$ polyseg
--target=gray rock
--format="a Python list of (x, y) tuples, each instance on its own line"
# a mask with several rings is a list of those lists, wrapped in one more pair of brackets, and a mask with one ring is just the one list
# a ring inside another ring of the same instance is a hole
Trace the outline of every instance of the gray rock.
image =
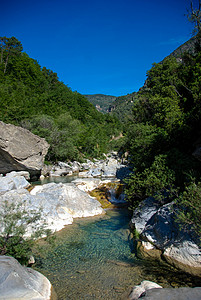
[(147, 291), (144, 297), (142, 297), (142, 299), (147, 300), (200, 300), (201, 298), (201, 287), (197, 287), (193, 288), (181, 287), (183, 288), (178, 288), (172, 289), (174, 288), (153, 289), (147, 290)]
[(41, 170), (43, 166), (45, 156), (47, 153), (49, 145), (45, 140), (33, 134), (29, 131), (20, 127), (0, 122), (0, 173), (5, 174), (11, 171), (28, 171), (31, 176), (40, 175)]
[(16, 172), (14, 171), (11, 172), (6, 174), (6, 176), (9, 176), (10, 174), (14, 176), (23, 176), (26, 180), (30, 180), (30, 175), (28, 171), (18, 171)]
[(71, 169), (63, 168), (59, 169), (55, 170), (57, 171), (52, 171), (50, 172), (50, 176), (64, 176), (68, 175), (71, 171)]
[(91, 170), (90, 174), (94, 177), (101, 177), (102, 173), (100, 168), (95, 168), (91, 169)]
[(131, 221), (131, 223), (135, 225), (135, 229), (140, 233), (144, 230), (147, 223), (151, 218), (158, 210), (160, 207), (160, 205), (158, 201), (151, 197), (147, 198), (139, 204), (139, 205), (134, 211)]
[[(132, 220), (137, 222), (138, 230), (140, 230), (142, 237), (157, 248), (161, 250), (163, 258), (172, 265), (186, 272), (196, 275), (201, 276), (201, 252), (196, 239), (189, 229), (189, 231), (183, 231), (179, 226), (175, 219), (175, 215), (176, 207), (173, 208), (174, 203), (169, 203), (159, 208), (155, 214), (153, 209), (151, 218), (146, 217), (146, 215), (142, 213), (138, 218), (145, 218), (145, 223), (142, 219), (141, 223), (137, 218)], [(141, 210), (146, 212), (146, 209)], [(149, 212), (149, 206), (148, 209)]]
[(31, 300), (35, 299), (40, 300), (50, 300), (51, 296), (51, 285), (48, 279), (44, 276), (38, 272), (30, 268), (27, 268), (19, 264), (18, 261), (11, 257), (5, 256), (0, 256), (0, 299), (3, 300)]
[(71, 169), (71, 166), (68, 164), (64, 162), (58, 162), (58, 166), (62, 169), (68, 168), (66, 169)]

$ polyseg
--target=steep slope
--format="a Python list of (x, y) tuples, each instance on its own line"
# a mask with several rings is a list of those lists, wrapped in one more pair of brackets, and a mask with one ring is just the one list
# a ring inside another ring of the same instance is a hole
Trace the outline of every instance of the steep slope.
[[(124, 122), (130, 118), (133, 105), (133, 104), (138, 97), (138, 92), (133, 92), (133, 93), (125, 95), (126, 96), (117, 97), (115, 101), (110, 105), (109, 109), (109, 113), (116, 115), (119, 119), (120, 120)], [(168, 58), (173, 56), (174, 57), (179, 61), (179, 60), (185, 52), (190, 54), (194, 54), (195, 52), (196, 35), (189, 40), (180, 46), (172, 52), (169, 56), (165, 57), (161, 63), (162, 63)], [(138, 91), (141, 91), (147, 88), (147, 80), (146, 80), (143, 87)]]
[[(57, 74), (52, 71), (40, 66), (37, 61), (31, 58), (25, 53), (22, 52), (22, 46), (16, 52), (16, 45), (21, 43), (14, 38), (10, 38), (0, 37), (0, 108), (0, 120), (4, 122), (22, 126), (35, 134), (45, 138), (51, 146), (48, 153), (48, 157), (53, 160), (74, 159), (82, 159), (85, 155), (96, 156), (109, 150), (108, 148), (111, 137), (119, 134), (118, 121), (111, 116), (104, 115), (96, 110), (96, 108), (82, 95), (73, 91), (67, 86), (63, 82), (59, 81)], [(12, 42), (12, 47), (6, 44)]]

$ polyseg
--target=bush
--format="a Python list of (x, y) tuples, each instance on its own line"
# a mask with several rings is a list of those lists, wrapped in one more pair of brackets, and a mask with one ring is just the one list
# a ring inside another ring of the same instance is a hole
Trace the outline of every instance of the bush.
[(34, 244), (35, 240), (43, 236), (46, 236), (50, 234), (50, 230), (46, 229), (46, 224), (44, 221), (42, 226), (38, 221), (41, 220), (41, 209), (37, 211), (33, 210), (26, 211), (26, 206), (24, 201), (19, 203), (9, 202), (6, 200), (1, 203), (0, 212), (0, 222), (1, 226), (0, 233), (0, 255), (7, 255), (15, 257), (20, 263), (26, 264), (31, 254), (31, 250)]
[(127, 186), (126, 191), (127, 198), (133, 208), (137, 207), (138, 204), (144, 199), (150, 196), (154, 197), (161, 201), (166, 197), (170, 197), (174, 192), (173, 184), (175, 179), (174, 172), (167, 167), (166, 162), (166, 155), (160, 155), (156, 156), (154, 161), (150, 168), (146, 168), (143, 172), (134, 172), (126, 182)]
[(201, 240), (201, 182), (195, 183), (196, 182), (191, 182), (185, 189), (183, 193), (176, 199), (176, 202), (179, 207), (179, 212), (178, 210), (177, 217), (178, 221), (182, 222), (182, 228), (184, 229), (188, 229), (189, 227), (193, 227), (193, 228), (200, 238), (200, 242)]

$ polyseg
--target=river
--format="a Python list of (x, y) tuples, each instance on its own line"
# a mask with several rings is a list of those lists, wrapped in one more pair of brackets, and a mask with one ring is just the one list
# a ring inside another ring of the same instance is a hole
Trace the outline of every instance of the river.
[(134, 243), (130, 236), (129, 224), (131, 217), (131, 212), (126, 208), (107, 210), (105, 215), (78, 219), (74, 219), (73, 224), (67, 226), (59, 232), (56, 233), (56, 238), (55, 245), (47, 246), (46, 243), (43, 247), (48, 251), (44, 254), (35, 253), (36, 261), (34, 268), (44, 274), (51, 282), (58, 296), (58, 300), (99, 299), (103, 299), (107, 300), (116, 299), (127, 299), (130, 290), (133, 286), (138, 284), (143, 280), (151, 280), (165, 287), (197, 286), (194, 278), (181, 272), (177, 272), (167, 264), (161, 265), (160, 264), (137, 259), (134, 252)]

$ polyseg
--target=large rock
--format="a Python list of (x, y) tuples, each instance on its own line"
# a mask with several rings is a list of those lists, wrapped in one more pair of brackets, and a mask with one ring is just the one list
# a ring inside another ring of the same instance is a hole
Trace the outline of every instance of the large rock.
[(158, 201), (152, 197), (149, 197), (147, 198), (139, 204), (139, 205), (134, 211), (131, 221), (131, 225), (134, 224), (135, 228), (136, 229), (138, 233), (142, 233), (147, 223), (151, 218), (158, 210), (161, 205), (159, 203), (159, 201)]
[(18, 300), (16, 299), (23, 300), (49, 300), (51, 297), (51, 285), (48, 279), (40, 273), (30, 268), (25, 267), (20, 265), (17, 260), (11, 257), (5, 256), (0, 256), (0, 300)]
[[(2, 189), (0, 197), (0, 203), (7, 201), (8, 203), (23, 204), (23, 208), (31, 214), (32, 210), (38, 211), (40, 208), (41, 212), (41, 219), (38, 225), (42, 225), (45, 219), (47, 224), (47, 228), (51, 229), (55, 231), (61, 230), (65, 225), (72, 224), (73, 218), (82, 217), (87, 217), (96, 215), (104, 213), (104, 211), (101, 207), (101, 204), (96, 200), (92, 198), (86, 193), (78, 188), (75, 184), (69, 183), (64, 184), (60, 183), (59, 184), (53, 183), (45, 184), (41, 186), (36, 186), (29, 194), (29, 191), (23, 188), (15, 189), (15, 181), (9, 181), (10, 185), (7, 187), (11, 189), (8, 191)], [(27, 236), (31, 234), (31, 228), (27, 227), (27, 231), (26, 234)], [(0, 177), (0, 184), (3, 179), (5, 177)], [(16, 180), (16, 176), (13, 180)], [(21, 178), (21, 176), (17, 179)], [(0, 230), (4, 228), (0, 228)]]
[(49, 145), (44, 139), (37, 136), (33, 134), (29, 131), (20, 127), (9, 124), (6, 124), (0, 121), (0, 173), (5, 174), (12, 171), (20, 171), (24, 170), (29, 172), (32, 176), (39, 175), (41, 170), (43, 166), (45, 156), (47, 153)]
[[(151, 209), (150, 205), (141, 207), (141, 213), (137, 214), (140, 210), (135, 211), (132, 221), (134, 224), (136, 221), (136, 227), (141, 234), (142, 240), (139, 247), (139, 241), (138, 244), (138, 253), (142, 256), (159, 258), (159, 256), (164, 259), (169, 263), (180, 269), (193, 275), (201, 276), (201, 253), (199, 245), (199, 242), (190, 230), (186, 231), (182, 230), (176, 220), (175, 215), (176, 208), (173, 203), (172, 203), (161, 206), (155, 213), (157, 206), (156, 206)], [(150, 204), (149, 200), (147, 203)], [(141, 223), (140, 218), (142, 218)]]
[(163, 288), (157, 284), (153, 282), (149, 281), (144, 281), (139, 285), (134, 287), (132, 292), (129, 297), (130, 300), (144, 299), (147, 300), (196, 300), (200, 300), (201, 298), (201, 287), (191, 288), (189, 288), (185, 287), (173, 289), (175, 288)]

